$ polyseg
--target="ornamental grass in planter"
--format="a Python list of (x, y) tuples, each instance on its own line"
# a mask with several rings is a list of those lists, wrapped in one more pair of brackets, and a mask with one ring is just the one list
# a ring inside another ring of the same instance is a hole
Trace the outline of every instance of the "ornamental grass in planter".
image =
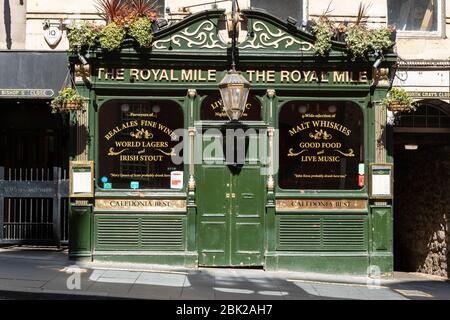
[(104, 25), (95, 25), (94, 23), (84, 22), (79, 23), (70, 29), (68, 35), (70, 50), (73, 52), (78, 52), (91, 47), (97, 46), (107, 52), (118, 51), (125, 42), (135, 42), (137, 48), (150, 48), (153, 40), (153, 28), (157, 20), (156, 5), (156, 1), (152, 0), (96, 0), (96, 6), (98, 13), (104, 20)]

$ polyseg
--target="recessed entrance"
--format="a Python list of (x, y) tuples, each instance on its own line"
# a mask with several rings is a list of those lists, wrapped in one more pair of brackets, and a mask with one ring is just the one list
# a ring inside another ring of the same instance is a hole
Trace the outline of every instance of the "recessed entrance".
[(258, 160), (249, 161), (251, 157), (247, 152), (245, 162), (242, 167), (237, 168), (226, 164), (220, 147), (215, 149), (217, 153), (211, 152), (208, 157), (208, 151), (214, 138), (220, 139), (217, 135), (213, 137), (204, 132), (203, 137), (203, 148), (204, 154), (203, 163), (198, 169), (198, 208), (197, 239), (199, 255), (199, 266), (262, 266), (264, 257), (264, 222), (265, 200), (265, 176), (261, 174), (261, 166)]
[(448, 104), (427, 101), (422, 104), (415, 113), (402, 115), (394, 129), (395, 188), (394, 201), (394, 246), (395, 270), (413, 272), (419, 272), (443, 276), (448, 276), (448, 215), (450, 211), (450, 158), (450, 109)]
[(68, 215), (67, 211), (68, 203), (67, 193), (68, 141), (69, 131), (65, 128), (63, 120), (68, 121), (68, 115), (56, 114), (51, 114), (50, 106), (43, 100), (24, 100), (20, 101), (3, 101), (0, 106), (0, 244), (60, 244), (68, 239)]

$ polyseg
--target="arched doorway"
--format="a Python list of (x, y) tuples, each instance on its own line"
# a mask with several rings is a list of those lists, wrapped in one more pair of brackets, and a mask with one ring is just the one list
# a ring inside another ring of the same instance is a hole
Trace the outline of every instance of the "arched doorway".
[(395, 270), (399, 271), (418, 272), (442, 276), (448, 276), (448, 260), (450, 197), (450, 105), (440, 100), (422, 100), (415, 112), (402, 114), (396, 117), (394, 132), (395, 189), (394, 194), (394, 248)]

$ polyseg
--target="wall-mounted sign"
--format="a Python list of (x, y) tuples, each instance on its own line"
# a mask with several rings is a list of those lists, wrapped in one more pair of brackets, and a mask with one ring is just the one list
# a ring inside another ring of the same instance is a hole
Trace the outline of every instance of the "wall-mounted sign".
[(361, 165), (364, 161), (363, 142), (363, 119), (361, 107), (352, 102), (336, 102), (292, 101), (284, 104), (279, 114), (279, 155), (279, 186), (284, 189), (313, 189), (317, 190), (324, 189), (362, 189), (360, 174)]
[(0, 89), (0, 95), (1, 97), (22, 98), (49, 98), (53, 97), (55, 93), (52, 89)]
[(186, 211), (186, 200), (158, 199), (95, 199), (95, 210), (102, 211), (112, 211), (110, 210), (119, 211), (143, 211), (147, 212), (149, 211), (162, 212), (166, 211), (175, 212), (181, 212)]
[(393, 181), (393, 172), (392, 168), (393, 168), (392, 164), (370, 164), (370, 197), (373, 198), (393, 198), (393, 187), (392, 189)]
[[(364, 84), (369, 84), (372, 76), (367, 71), (361, 70), (336, 71), (338, 70), (322, 71), (299, 69), (291, 69), (287, 70), (279, 69), (269, 69), (265, 70), (247, 69), (241, 73), (247, 80), (253, 84), (273, 84), (277, 83), (290, 84), (315, 84), (319, 83), (333, 85)], [(145, 68), (141, 69), (133, 68), (129, 69), (123, 68), (98, 68), (93, 70), (92, 76), (98, 79), (98, 81), (122, 81), (137, 82), (160, 83), (181, 83), (185, 82), (212, 83), (216, 83), (224, 77), (226, 71), (213, 69), (159, 69), (153, 68), (149, 69)]]
[(69, 180), (69, 191), (70, 197), (93, 197), (94, 193), (94, 168), (93, 161), (71, 161), (69, 170), (70, 174)]
[(311, 211), (342, 210), (367, 210), (367, 200), (359, 199), (294, 199), (296, 200), (291, 199), (287, 200), (276, 200), (276, 210), (281, 212), (286, 211), (295, 211), (304, 210)]
[(63, 34), (60, 23), (52, 23), (48, 21), (47, 22), (44, 26), (44, 37), (47, 43), (50, 47), (54, 47), (59, 43), (62, 38), (62, 34)]
[(448, 91), (436, 92), (438, 91), (408, 91), (408, 95), (409, 95), (414, 98), (433, 99), (433, 98), (444, 99), (449, 99), (450, 97), (450, 92)]
[[(175, 155), (175, 147), (181, 140), (175, 130), (184, 127), (183, 114), (181, 107), (175, 102), (166, 100), (150, 101), (133, 101), (113, 100), (101, 105), (99, 112), (99, 159), (98, 164), (99, 177), (105, 178), (113, 189), (151, 189), (158, 188), (167, 189), (171, 188), (171, 171), (183, 171), (183, 163), (175, 164), (171, 157)], [(101, 189), (105, 184), (99, 183)]]

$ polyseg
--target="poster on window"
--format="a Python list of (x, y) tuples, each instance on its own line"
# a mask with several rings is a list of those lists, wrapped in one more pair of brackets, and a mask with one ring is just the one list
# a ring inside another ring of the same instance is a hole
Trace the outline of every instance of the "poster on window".
[(296, 101), (287, 103), (280, 109), (280, 157), (279, 184), (282, 189), (334, 189), (338, 190), (347, 189), (360, 189), (361, 187), (358, 169), (363, 161), (363, 118), (361, 108), (352, 102), (307, 102)]
[(181, 108), (175, 101), (149, 101), (143, 102), (114, 100), (106, 103), (100, 108), (99, 115), (99, 176), (103, 178), (100, 181), (100, 187), (108, 189), (153, 189), (157, 188), (166, 189), (171, 188), (171, 172), (183, 170), (183, 164), (174, 164), (172, 157), (175, 153), (175, 146), (183, 139), (177, 136), (176, 129), (183, 128), (183, 114)]

